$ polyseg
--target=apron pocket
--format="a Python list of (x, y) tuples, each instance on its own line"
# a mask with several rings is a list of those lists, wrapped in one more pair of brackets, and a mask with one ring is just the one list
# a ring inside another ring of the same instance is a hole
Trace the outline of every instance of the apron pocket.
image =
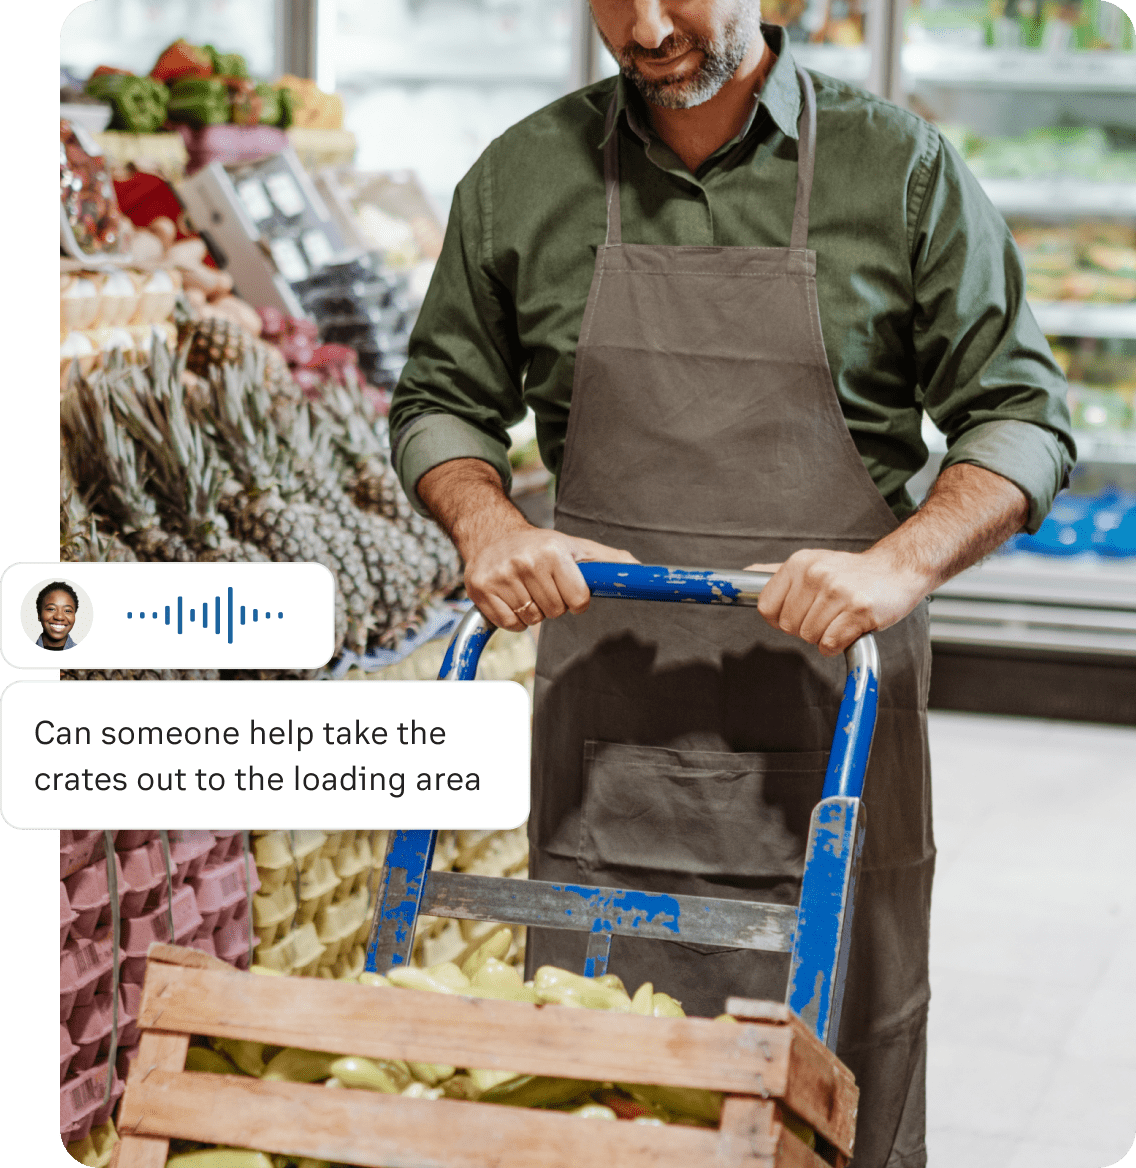
[(654, 890), (701, 895), (732, 895), (717, 884), (738, 885), (736, 895), (765, 886), (773, 895), (759, 899), (782, 899), (780, 883), (800, 878), (810, 815), (821, 794), (828, 757), (825, 751), (742, 753), (679, 750), (593, 741), (584, 743), (584, 794), (578, 857), (582, 878)]

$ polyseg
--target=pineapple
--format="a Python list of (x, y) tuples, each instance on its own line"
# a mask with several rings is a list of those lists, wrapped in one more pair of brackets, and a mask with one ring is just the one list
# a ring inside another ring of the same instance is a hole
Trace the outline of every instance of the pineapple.
[(145, 489), (146, 467), (136, 442), (116, 424), (111, 405), (111, 394), (131, 379), (132, 369), (114, 352), (105, 367), (88, 380), (78, 379), (61, 404), (61, 426), (76, 483), (94, 492), (98, 504), (109, 516), (139, 559), (186, 563), (194, 559), (192, 550), (180, 534), (163, 529), (157, 502)]

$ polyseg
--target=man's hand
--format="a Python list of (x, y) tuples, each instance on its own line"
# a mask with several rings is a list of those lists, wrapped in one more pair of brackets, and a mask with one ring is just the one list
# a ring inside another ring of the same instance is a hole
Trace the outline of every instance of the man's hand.
[(475, 459), (458, 459), (433, 467), (417, 483), (418, 496), (449, 533), (465, 562), (465, 585), (471, 600), (490, 622), (514, 632), (569, 611), (579, 614), (587, 609), (591, 594), (576, 564), (581, 561), (636, 562), (629, 552), (530, 525), (506, 496), (499, 475), (489, 463)]
[(861, 553), (814, 550), (797, 551), (782, 564), (752, 564), (746, 569), (775, 573), (759, 598), (758, 611), (770, 625), (817, 646), (823, 656), (840, 654), (861, 635), (890, 627), (909, 614), (925, 596), (951, 577), (982, 558), (1022, 526), (1028, 514), (1028, 501), (1021, 490), (1002, 476), (971, 464), (956, 464), (943, 471), (922, 508), (873, 547)]

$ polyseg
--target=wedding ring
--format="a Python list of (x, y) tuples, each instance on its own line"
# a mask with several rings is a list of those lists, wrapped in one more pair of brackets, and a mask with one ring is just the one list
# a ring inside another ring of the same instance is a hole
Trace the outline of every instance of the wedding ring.
[(531, 599), (520, 607), (513, 610), (514, 614), (519, 617), (530, 607), (535, 607), (535, 602)]

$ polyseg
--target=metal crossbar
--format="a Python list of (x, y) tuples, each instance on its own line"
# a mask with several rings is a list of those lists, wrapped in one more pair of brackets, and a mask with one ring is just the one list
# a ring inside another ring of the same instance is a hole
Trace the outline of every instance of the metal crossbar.
[[(391, 834), (367, 951), (366, 968), (373, 971), (409, 962), (418, 914), (584, 931), (589, 934), (584, 974), (597, 977), (606, 972), (612, 937), (618, 935), (791, 953), (787, 1002), (828, 1046), (835, 1046), (849, 949), (856, 880), (862, 851), (866, 819), (861, 797), (876, 717), (880, 660), (874, 638), (866, 634), (846, 651), (848, 674), (831, 747), (821, 801), (815, 807), (810, 825), (800, 905), (792, 906), (430, 871), (437, 832), (400, 830)], [(755, 607), (768, 574), (586, 562), (578, 565), (594, 597)], [(475, 608), (464, 617), (448, 649), (440, 674), (441, 680), (472, 680), (483, 648), (495, 629)]]

